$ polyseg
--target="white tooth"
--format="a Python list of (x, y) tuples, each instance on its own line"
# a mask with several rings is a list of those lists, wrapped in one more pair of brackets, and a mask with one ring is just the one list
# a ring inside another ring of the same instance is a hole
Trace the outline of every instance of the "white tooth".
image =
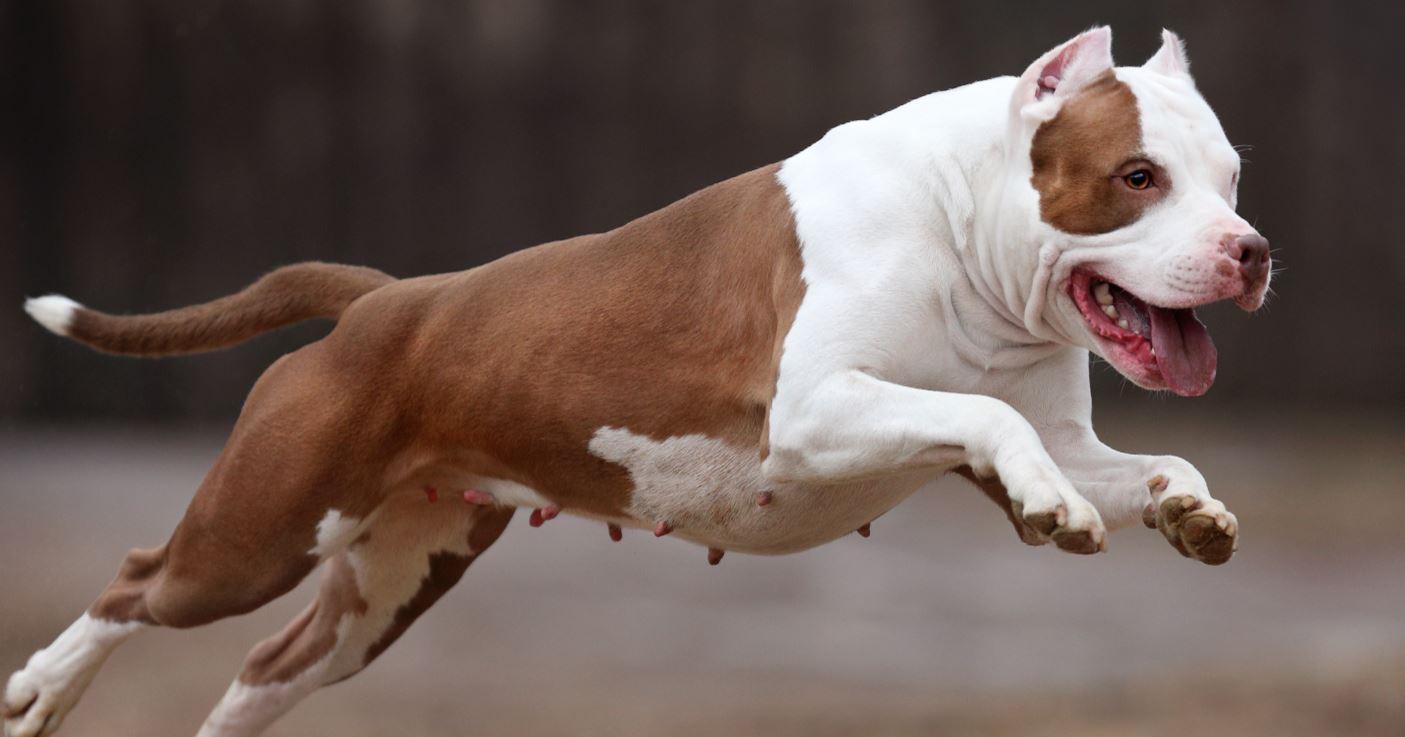
[(1103, 308), (1104, 313), (1110, 317), (1115, 319), (1118, 317), (1118, 313), (1116, 309), (1113, 305), (1104, 305)]
[(1113, 299), (1110, 290), (1109, 284), (1105, 282), (1100, 282), (1094, 286), (1093, 291), (1096, 301), (1101, 305), (1112, 305)]
[(1129, 329), (1129, 322), (1125, 319), (1119, 319), (1117, 323), (1120, 328), (1125, 329)]

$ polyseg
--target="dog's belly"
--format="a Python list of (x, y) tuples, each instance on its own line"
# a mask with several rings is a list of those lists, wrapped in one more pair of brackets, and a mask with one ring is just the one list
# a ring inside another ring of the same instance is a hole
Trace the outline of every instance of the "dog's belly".
[[(666, 521), (678, 536), (715, 548), (762, 554), (782, 554), (807, 549), (848, 534), (886, 512), (935, 475), (930, 470), (834, 485), (770, 484), (763, 478), (758, 448), (740, 448), (716, 438), (695, 434), (656, 440), (619, 428), (603, 427), (597, 430), (588, 447), (593, 455), (626, 468), (634, 485), (626, 522), (646, 529)], [(760, 503), (763, 492), (770, 494), (767, 504)]]
[[(405, 477), (416, 495), (425, 488), (474, 489), (489, 493), (500, 505), (531, 508), (561, 505), (563, 512), (646, 530), (666, 522), (674, 536), (722, 550), (775, 555), (800, 551), (843, 537), (881, 516), (941, 472), (938, 468), (833, 484), (769, 483), (761, 472), (760, 449), (702, 434), (684, 434), (659, 440), (621, 428), (599, 427), (585, 448), (554, 447), (550, 452), (539, 452), (532, 477), (499, 464), (483, 464), (478, 452), (404, 462), (416, 470)], [(582, 472), (588, 467), (574, 460), (577, 453), (622, 469), (623, 504), (599, 504), (608, 487)]]

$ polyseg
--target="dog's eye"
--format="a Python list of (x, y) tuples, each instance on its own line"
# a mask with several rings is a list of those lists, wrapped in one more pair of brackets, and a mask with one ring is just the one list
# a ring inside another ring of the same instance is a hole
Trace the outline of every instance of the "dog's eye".
[(1139, 169), (1123, 177), (1123, 179), (1127, 186), (1135, 190), (1144, 190), (1149, 188), (1154, 185), (1154, 181), (1151, 171), (1144, 169)]

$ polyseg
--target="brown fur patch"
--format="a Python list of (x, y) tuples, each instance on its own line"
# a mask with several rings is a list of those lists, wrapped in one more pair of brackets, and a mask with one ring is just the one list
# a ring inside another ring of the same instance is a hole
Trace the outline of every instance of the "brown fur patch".
[(148, 570), (146, 555), (135, 551), (124, 565), (124, 572), (99, 598), (93, 609), (133, 613), (132, 618), (171, 627), (191, 627), (252, 610), (292, 589), (318, 562), (310, 552), (316, 544), (317, 526), (331, 508), (348, 517), (365, 520), (389, 492), (382, 475), (394, 451), (382, 445), (394, 428), (363, 426), (363, 421), (391, 419), (373, 412), (385, 400), (340, 373), (319, 342), (280, 359), (256, 382), (227, 445), (207, 475), (159, 559), (159, 570)]
[(1033, 138), (1031, 152), (1033, 171), (1031, 183), (1039, 193), (1041, 219), (1064, 232), (1082, 235), (1107, 233), (1135, 222), (1155, 198), (1128, 189), (1114, 174), (1125, 162), (1139, 155), (1142, 149), (1142, 137), (1138, 107), (1134, 93), (1109, 70), (1064, 103), (1057, 115), (1040, 126)]

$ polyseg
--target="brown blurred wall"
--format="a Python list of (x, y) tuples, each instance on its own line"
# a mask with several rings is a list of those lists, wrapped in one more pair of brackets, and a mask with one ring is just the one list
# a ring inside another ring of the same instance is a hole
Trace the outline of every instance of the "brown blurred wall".
[[(1267, 313), (1251, 318), (1223, 309), (1207, 315), (1221, 352), (1221, 373), (1207, 405), (1405, 406), (1405, 311), (1400, 293), (1404, 278), (1405, 55), (1397, 42), (1401, 5), (1314, 2), (1064, 3), (795, 0), (757, 2), (294, 0), (247, 2), (211, 0), (5, 0), (0, 12), (0, 422), (76, 419), (228, 419), (263, 366), (327, 328), (302, 326), (223, 354), (153, 362), (102, 357), (44, 334), (18, 310), (23, 296), (58, 291), (113, 312), (163, 309), (226, 294), (277, 265), (307, 258), (363, 263), (403, 276), (465, 268), (542, 241), (614, 226), (724, 177), (791, 155), (843, 120), (871, 116), (927, 92), (1023, 69), (1040, 52), (1093, 23), (1112, 23), (1119, 61), (1138, 64), (1155, 50), (1162, 25), (1185, 35), (1199, 86), (1219, 113), (1233, 142), (1250, 145), (1240, 209), (1270, 237), (1285, 268)], [(1099, 392), (1132, 395), (1107, 368), (1097, 368)]]

